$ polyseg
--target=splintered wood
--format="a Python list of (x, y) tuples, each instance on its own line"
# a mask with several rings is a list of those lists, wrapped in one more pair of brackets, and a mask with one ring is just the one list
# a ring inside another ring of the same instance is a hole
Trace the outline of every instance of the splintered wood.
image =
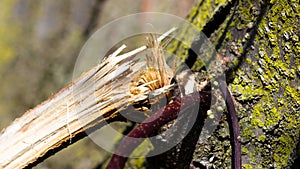
[(167, 65), (163, 51), (163, 47), (162, 47), (154, 34), (149, 34), (147, 37), (147, 47), (150, 48), (151, 52), (150, 54), (146, 54), (146, 69), (137, 74), (133, 79), (133, 81), (131, 85), (130, 86), (130, 91), (133, 96), (139, 95), (143, 95), (143, 93), (147, 93), (158, 89), (162, 89), (166, 87), (168, 88), (172, 86), (171, 84), (171, 80), (176, 72), (172, 72), (171, 68)]
[[(58, 147), (63, 143), (69, 141), (78, 134), (101, 123), (106, 123), (105, 120), (115, 117), (116, 113), (135, 102), (144, 98), (147, 93), (143, 93), (133, 96), (130, 92), (129, 87), (135, 75), (145, 66), (146, 62), (139, 62), (133, 57), (144, 50), (148, 47), (143, 46), (127, 53), (120, 55), (119, 54), (127, 46), (123, 45), (100, 64), (82, 75), (76, 80), (68, 85), (44, 102), (32, 109), (24, 113), (24, 115), (17, 119), (9, 126), (0, 133), (0, 168), (10, 169), (23, 168), (34, 162), (52, 149)], [(173, 28), (158, 38), (158, 43), (176, 29)]]

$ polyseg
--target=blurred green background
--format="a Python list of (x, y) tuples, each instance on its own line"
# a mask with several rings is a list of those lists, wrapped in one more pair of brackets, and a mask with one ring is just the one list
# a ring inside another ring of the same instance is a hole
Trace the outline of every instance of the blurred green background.
[[(126, 15), (141, 12), (163, 12), (173, 14), (183, 18), (188, 14), (192, 6), (196, 4), (198, 0), (166, 0), (164, 1), (154, 0), (61, 0), (0, 0), (0, 55), (0, 119), (1, 117), (0, 128), (2, 129), (9, 125), (14, 119), (21, 116), (25, 111), (34, 107), (46, 99), (67, 84), (72, 81), (74, 64), (79, 53), (86, 40), (98, 29), (113, 20)], [(95, 168), (110, 155), (100, 148), (87, 138), (63, 150), (41, 163), (36, 168), (50, 169), (51, 168), (78, 168), (83, 169)]]

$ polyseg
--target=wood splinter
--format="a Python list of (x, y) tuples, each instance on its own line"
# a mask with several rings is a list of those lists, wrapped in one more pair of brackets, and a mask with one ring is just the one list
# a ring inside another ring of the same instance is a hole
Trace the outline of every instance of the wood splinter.
[[(100, 64), (91, 69), (69, 84), (50, 98), (34, 108), (29, 110), (0, 133), (0, 168), (7, 169), (24, 168), (30, 165), (36, 165), (44, 159), (50, 154), (51, 155), (70, 144), (70, 140), (72, 137), (72, 144), (79, 138), (83, 138), (82, 134), (87, 130), (106, 123), (105, 120), (113, 121), (118, 120), (118, 112), (136, 101), (141, 99), (141, 95), (134, 96), (133, 98), (128, 89), (132, 81), (132, 77), (141, 70), (142, 65), (132, 58), (147, 48), (146, 45), (119, 56), (119, 53), (127, 46), (123, 45), (120, 48)], [(159, 42), (175, 30), (175, 27), (158, 38)]]

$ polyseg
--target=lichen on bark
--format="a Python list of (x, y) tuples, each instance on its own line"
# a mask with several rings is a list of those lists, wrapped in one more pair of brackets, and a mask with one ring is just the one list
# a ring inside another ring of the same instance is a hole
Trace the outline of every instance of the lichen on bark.
[[(237, 7), (232, 9), (233, 18), (230, 21), (230, 16), (210, 37), (212, 42), (220, 46), (217, 50), (224, 55), (234, 60), (230, 78), (228, 80), (230, 89), (235, 97), (237, 107), (239, 115), (239, 123), (241, 127), (241, 136), (244, 168), (286, 168), (291, 166), (294, 161), (297, 143), (299, 142), (300, 120), (300, 113), (299, 76), (300, 72), (299, 55), (300, 51), (299, 34), (299, 29), (300, 25), (299, 16), (300, 11), (299, 4), (295, 1), (275, 1), (269, 2), (247, 1), (239, 1)], [(199, 145), (199, 149), (195, 151), (194, 160), (199, 162), (203, 159), (215, 158), (208, 162), (219, 168), (229, 167), (230, 161), (230, 153), (231, 149), (228, 144), (229, 140), (229, 135), (224, 136), (224, 132), (227, 128), (226, 122), (221, 121), (219, 127), (214, 134), (206, 144)]]
[[(296, 157), (296, 148), (299, 143), (300, 123), (300, 89), (299, 85), (300, 67), (300, 46), (299, 37), (300, 21), (299, 17), (300, 9), (299, 3), (295, 0), (287, 1), (271, 0), (273, 1), (244, 1), (240, 0), (224, 1), (219, 1), (201, 0), (198, 5), (194, 7), (187, 18), (187, 20), (197, 26), (199, 30), (204, 32), (215, 46), (217, 51), (228, 58), (230, 62), (226, 71), (228, 86), (235, 100), (235, 105), (238, 113), (240, 129), (241, 129), (242, 157), (243, 168), (288, 168), (292, 166)], [(232, 148), (230, 142), (230, 134), (226, 114), (224, 112), (217, 128), (206, 142), (199, 141), (195, 149), (192, 162), (190, 167), (200, 167), (202, 166), (220, 168), (229, 168), (231, 165), (231, 154)], [(183, 59), (187, 58), (189, 46), (176, 42), (168, 49)], [(188, 38), (187, 31), (179, 35), (179, 39), (184, 38)], [(196, 39), (185, 39), (185, 41), (191, 42)]]

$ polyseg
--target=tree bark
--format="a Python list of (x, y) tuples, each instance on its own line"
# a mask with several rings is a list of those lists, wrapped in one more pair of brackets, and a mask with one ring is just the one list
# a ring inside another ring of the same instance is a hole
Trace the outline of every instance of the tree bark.
[[(242, 146), (242, 162), (243, 168), (289, 168), (293, 165), (294, 161), (299, 155), (299, 147), (297, 151), (297, 144), (299, 144), (300, 118), (300, 94), (299, 81), (300, 69), (299, 58), (300, 50), (299, 35), (300, 24), (299, 15), (300, 9), (298, 1), (224, 1), (220, 2), (203, 0), (192, 10), (187, 20), (196, 25), (210, 40), (216, 46), (216, 50), (230, 62), (227, 66), (226, 76), (229, 89), (234, 97), (234, 101), (238, 114), (239, 123), (241, 132), (240, 139)], [(198, 141), (191, 164), (192, 167), (204, 167), (227, 168), (231, 166), (232, 160), (231, 154), (232, 148), (230, 142), (232, 137), (229, 131), (229, 125), (226, 119), (226, 115), (224, 114), (212, 136), (205, 142)], [(171, 49), (176, 49), (177, 55), (184, 58), (188, 58), (186, 50), (189, 48), (182, 46), (176, 46)], [(182, 157), (178, 157), (176, 162), (180, 164)], [(173, 158), (169, 156), (168, 159)]]

